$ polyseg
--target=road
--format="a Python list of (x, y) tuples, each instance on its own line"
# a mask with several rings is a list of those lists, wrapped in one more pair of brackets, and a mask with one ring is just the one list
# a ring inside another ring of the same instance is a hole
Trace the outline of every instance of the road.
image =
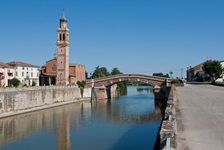
[(180, 117), (182, 121), (183, 127), (183, 135), (186, 140), (185, 142), (190, 150), (224, 150), (224, 87), (220, 87), (209, 85), (187, 85), (184, 87), (179, 87), (177, 88), (179, 103)]

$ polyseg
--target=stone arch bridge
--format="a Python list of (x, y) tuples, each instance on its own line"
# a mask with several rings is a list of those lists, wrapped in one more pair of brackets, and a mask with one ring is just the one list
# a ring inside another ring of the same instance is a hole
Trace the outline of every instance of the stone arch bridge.
[(138, 81), (149, 84), (150, 85), (154, 87), (157, 85), (158, 86), (165, 86), (170, 87), (171, 85), (171, 80), (170, 78), (166, 78), (162, 77), (153, 76), (138, 74), (116, 74), (118, 75), (113, 75), (101, 78), (91, 79), (87, 80), (86, 82), (86, 86), (89, 87), (103, 87), (101, 86), (109, 87), (114, 84), (121, 82), (128, 81)]
[(118, 75), (114, 75), (101, 78), (91, 79), (90, 79), (86, 81), (86, 88), (91, 88), (91, 98), (92, 100), (94, 96), (94, 99), (105, 99), (109, 98), (115, 93), (116, 89), (114, 89), (113, 85), (120, 82), (129, 81), (137, 81), (141, 82), (146, 83), (154, 87), (154, 91), (155, 99), (164, 99), (165, 96), (163, 92), (162, 95), (159, 89), (162, 86), (170, 87), (171, 85), (171, 79), (169, 78), (159, 77), (155, 76), (151, 76), (139, 74), (116, 74)]

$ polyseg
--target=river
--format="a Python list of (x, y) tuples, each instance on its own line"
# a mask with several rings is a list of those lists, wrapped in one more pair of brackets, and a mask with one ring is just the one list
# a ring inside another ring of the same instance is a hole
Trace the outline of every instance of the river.
[(124, 149), (133, 150), (139, 149), (144, 150), (152, 150), (155, 143), (161, 120), (161, 115), (159, 106), (155, 103), (153, 94), (150, 86), (128, 86), (127, 95), (117, 98), (113, 98), (110, 100), (101, 100), (96, 103), (92, 103), (85, 101), (48, 109), (11, 117), (0, 119), (0, 149), (5, 150), (29, 149), (36, 150), (91, 150), (126, 150)]

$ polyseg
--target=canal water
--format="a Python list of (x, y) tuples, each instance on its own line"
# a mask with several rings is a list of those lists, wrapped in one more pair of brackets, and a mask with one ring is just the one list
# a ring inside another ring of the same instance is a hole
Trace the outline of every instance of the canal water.
[(5, 150), (20, 150), (25, 149), (40, 150), (119, 150), (134, 150), (138, 149), (143, 150), (152, 150), (154, 146), (162, 117), (161, 116), (160, 109), (154, 101), (154, 96), (152, 92), (152, 87), (148, 86), (129, 86), (127, 95), (109, 100), (102, 100), (92, 104), (88, 101), (71, 104), (35, 112), (2, 119), (0, 119), (0, 149)]

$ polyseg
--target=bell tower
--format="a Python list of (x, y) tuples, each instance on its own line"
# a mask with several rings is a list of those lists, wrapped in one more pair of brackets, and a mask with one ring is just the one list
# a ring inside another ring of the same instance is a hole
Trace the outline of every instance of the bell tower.
[(65, 85), (69, 84), (69, 45), (70, 47), (69, 40), (69, 30), (67, 27), (67, 19), (65, 18), (64, 11), (60, 20), (60, 26), (57, 30), (57, 40), (56, 44), (57, 48), (57, 56), (56, 54), (57, 62), (57, 71), (56, 84), (58, 85), (62, 84)]

